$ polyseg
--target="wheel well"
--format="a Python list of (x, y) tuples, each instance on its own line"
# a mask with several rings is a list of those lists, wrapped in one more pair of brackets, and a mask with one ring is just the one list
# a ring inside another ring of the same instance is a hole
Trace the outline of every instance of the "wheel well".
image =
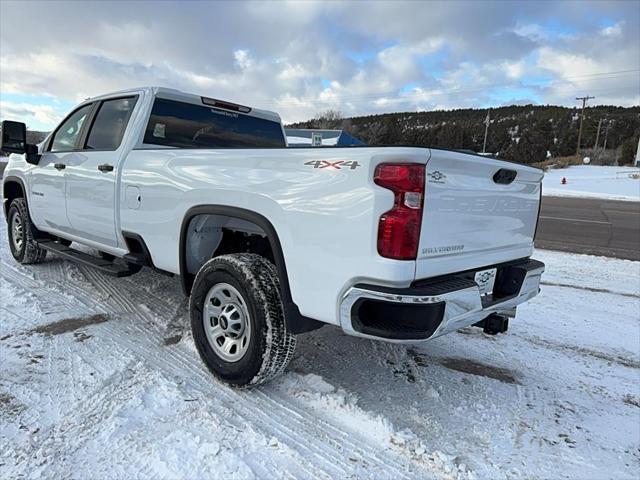
[(3, 196), (4, 202), (3, 202), (5, 218), (8, 218), (8, 210), (11, 203), (14, 199), (24, 197), (25, 195), (22, 186), (19, 182), (11, 180), (6, 180), (3, 186)]
[(282, 248), (275, 228), (264, 216), (246, 209), (216, 205), (199, 205), (191, 208), (186, 214), (182, 222), (179, 251), (181, 279), (184, 293), (189, 296), (195, 276), (201, 265), (215, 256), (231, 253), (251, 252), (264, 256), (275, 264), (280, 279), (281, 295), (288, 327), (292, 333), (297, 334), (320, 328), (324, 323), (301, 315), (298, 306), (293, 302)]
[(195, 215), (189, 220), (184, 240), (185, 275), (194, 276), (205, 262), (214, 257), (232, 253), (256, 253), (275, 263), (274, 253), (267, 233), (258, 225), (250, 221), (225, 215), (203, 213)]

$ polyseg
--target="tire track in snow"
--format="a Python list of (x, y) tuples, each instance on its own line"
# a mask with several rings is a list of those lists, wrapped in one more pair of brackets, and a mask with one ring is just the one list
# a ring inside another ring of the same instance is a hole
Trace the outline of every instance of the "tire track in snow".
[(109, 282), (109, 279), (91, 267), (80, 266), (80, 270), (87, 281), (96, 291), (100, 293), (103, 298), (104, 302), (109, 304), (119, 312), (123, 312), (130, 313), (144, 320), (148, 318), (140, 312), (140, 305), (136, 303), (132, 300), (133, 296), (121, 295), (117, 288)]
[[(300, 421), (305, 422), (305, 417), (309, 417), (309, 411), (292, 402), (284, 395), (277, 392), (269, 392), (268, 396), (262, 389), (255, 389), (251, 391), (251, 395), (260, 395), (263, 402), (269, 403), (272, 411), (284, 410), (283, 422), (289, 420), (295, 415)], [(355, 453), (360, 447), (355, 443), (351, 442), (349, 438), (353, 433), (347, 432), (341, 428), (315, 415), (314, 421), (321, 431), (330, 432), (334, 436), (326, 438), (332, 441), (337, 449), (341, 450), (346, 443)], [(393, 466), (396, 470), (395, 474), (402, 478), (402, 472), (406, 472), (407, 462), (402, 462), (392, 454), (382, 455), (371, 445), (370, 449), (361, 457), (371, 462), (373, 459), (382, 465)], [(129, 282), (123, 282), (133, 289), (125, 288), (130, 298), (134, 298), (141, 293), (148, 299), (153, 311), (158, 307), (166, 311), (162, 306), (170, 308), (171, 304), (147, 291), (140, 292), (139, 287)], [(203, 381), (215, 382), (215, 380), (203, 366), (198, 371), (204, 373)], [(184, 365), (192, 366), (192, 362), (201, 362), (197, 356), (184, 361), (184, 357), (181, 359)], [(100, 279), (99, 284), (106, 284), (110, 279)], [(163, 339), (161, 333), (158, 337), (159, 344)], [(146, 336), (146, 328), (139, 333)], [(102, 276), (97, 271), (94, 276)], [(162, 315), (163, 311), (153, 312)], [(277, 403), (272, 397), (278, 397)], [(358, 454), (352, 455), (358, 459)], [(353, 464), (347, 464), (352, 468)]]
[[(147, 322), (142, 326), (135, 322), (120, 326), (116, 329), (113, 324), (100, 325), (100, 333), (110, 332), (120, 345), (125, 345), (142, 360), (152, 362), (155, 367), (183, 380), (187, 372), (198, 382), (189, 381), (190, 385), (205, 397), (212, 396), (267, 437), (275, 436), (289, 449), (298, 453), (313, 466), (312, 477), (324, 473), (332, 477), (347, 477), (355, 471), (351, 458), (369, 467), (360, 475), (373, 478), (380, 475), (398, 478), (409, 478), (415, 474), (416, 466), (392, 453), (383, 451), (368, 442), (365, 438), (343, 430), (338, 426), (316, 416), (280, 396), (279, 403), (271, 399), (268, 410), (264, 404), (268, 396), (254, 391), (239, 392), (217, 383), (195, 354), (179, 346), (158, 351), (163, 339), (163, 333), (156, 324)], [(131, 301), (124, 302), (116, 297), (123, 293), (135, 298), (137, 291), (117, 292), (111, 286), (108, 290), (111, 294), (101, 303), (91, 299), (92, 293), (84, 291), (82, 287), (77, 290), (76, 300), (84, 305), (96, 307), (101, 305), (135, 310), (129, 313), (140, 318)], [(57, 294), (48, 287), (26, 281), (26, 286), (39, 287), (35, 295), (48, 300)], [(152, 306), (163, 305), (162, 299), (156, 297)], [(123, 330), (136, 330), (137, 335), (123, 334)], [(104, 279), (98, 279), (97, 284), (105, 285)], [(66, 306), (71, 307), (73, 302), (65, 301)], [(97, 272), (89, 276), (102, 275)], [(21, 281), (15, 275), (13, 280)], [(67, 284), (76, 280), (67, 280)]]
[[(181, 354), (176, 355), (175, 349), (168, 349), (159, 346), (158, 337), (140, 325), (130, 322), (124, 324), (106, 324), (102, 329), (102, 338), (107, 337), (156, 370), (176, 379), (193, 393), (197, 393), (199, 402), (204, 404), (206, 411), (219, 412), (223, 411), (230, 412), (222, 417), (239, 432), (249, 428), (257, 431), (267, 438), (275, 436), (289, 449), (297, 453), (303, 464), (309, 463), (304, 469), (310, 478), (342, 478), (347, 476), (345, 471), (335, 469), (331, 458), (324, 455), (319, 457), (324, 463), (319, 466), (317, 461), (312, 461), (311, 456), (317, 457), (317, 451), (306, 446), (307, 439), (299, 438), (292, 440), (293, 435), (286, 435), (287, 427), (280, 428), (272, 422), (273, 412), (265, 412), (262, 407), (249, 408), (239, 398), (230, 396), (234, 392), (225, 392), (221, 389), (230, 388), (217, 384), (205, 368), (198, 365), (199, 359), (194, 352), (186, 361)], [(283, 440), (302, 441), (302, 451)]]
[(547, 286), (552, 286), (557, 287), (574, 289), (592, 292), (595, 293), (602, 293), (621, 296), (632, 298), (640, 299), (640, 294), (632, 293), (628, 293), (616, 291), (610, 289), (600, 288), (591, 287), (583, 285), (578, 285), (563, 283), (552, 282), (542, 281), (540, 285)]
[(256, 394), (257, 390), (238, 391), (218, 383), (205, 368), (196, 354), (180, 346), (161, 349), (157, 348), (161, 334), (150, 325), (128, 324), (128, 330), (136, 330), (135, 334), (125, 334), (112, 323), (104, 326), (116, 337), (119, 344), (126, 345), (132, 352), (153, 363), (155, 367), (182, 379), (205, 398), (212, 397), (237, 414), (242, 419), (253, 424), (261, 432), (267, 436), (274, 436), (291, 449), (298, 452), (318, 470), (327, 473), (333, 478), (345, 478), (353, 473), (355, 464), (349, 458), (355, 459), (359, 463), (369, 465), (369, 469), (359, 475), (368, 478), (376, 478), (380, 476), (392, 478), (411, 478), (414, 473), (408, 466), (414, 467), (408, 459), (405, 463), (392, 453), (382, 452), (358, 434), (343, 431), (338, 427), (294, 405), (284, 405), (272, 400), (266, 406), (264, 401), (265, 395)]
[(105, 420), (117, 414), (127, 402), (139, 396), (152, 377), (151, 373), (142, 362), (130, 362), (124, 371), (117, 371), (103, 382), (102, 386), (93, 394), (80, 401), (75, 403), (60, 413), (61, 422), (56, 424), (47, 431), (40, 432), (38, 437), (42, 439), (32, 454), (33, 459), (44, 458), (53, 454), (62, 457), (47, 463), (52, 471), (47, 471), (47, 476), (62, 478), (71, 471), (66, 462), (72, 455), (82, 447), (84, 443), (95, 436), (100, 430)]
[[(145, 312), (140, 310), (150, 310), (156, 315), (162, 317), (172, 317), (175, 313), (175, 306), (165, 302), (164, 300), (150, 293), (136, 285), (124, 279), (120, 279), (106, 276), (95, 270), (90, 267), (81, 266), (80, 269), (89, 284), (100, 294), (104, 296), (107, 303), (111, 303), (113, 307), (122, 308), (122, 311), (130, 313), (138, 317), (143, 320), (149, 320), (150, 316)], [(85, 289), (87, 285), (82, 285)]]
[(16, 270), (3, 262), (0, 276), (9, 283), (39, 298), (43, 304), (39, 305), (40, 309), (45, 316), (49, 316), (72, 312), (75, 315), (81, 315), (87, 313), (87, 305), (78, 305), (77, 302), (72, 302), (58, 291), (53, 290), (50, 285), (45, 287), (44, 282), (36, 280)]

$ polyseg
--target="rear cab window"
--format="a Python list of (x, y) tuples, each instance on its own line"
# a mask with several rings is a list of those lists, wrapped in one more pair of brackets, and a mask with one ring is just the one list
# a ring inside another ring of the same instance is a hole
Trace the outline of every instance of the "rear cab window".
[(199, 105), (156, 97), (144, 136), (144, 144), (183, 148), (282, 148), (286, 146), (282, 125), (278, 122), (236, 112), (205, 105)]

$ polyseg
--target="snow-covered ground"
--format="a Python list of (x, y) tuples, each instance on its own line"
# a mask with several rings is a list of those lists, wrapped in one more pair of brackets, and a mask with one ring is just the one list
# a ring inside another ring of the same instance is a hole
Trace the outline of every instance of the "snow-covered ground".
[[(640, 201), (640, 168), (631, 167), (598, 166), (586, 165), (573, 166), (563, 169), (551, 169), (546, 172), (543, 181), (543, 195), (552, 196), (583, 197), (630, 201)], [(568, 181), (565, 185), (561, 184), (563, 177)]]
[(114, 279), (54, 257), (38, 266), (22, 267), (12, 261), (2, 227), (0, 278), (0, 478), (223, 478), (227, 479), (276, 478), (344, 479), (453, 478), (637, 478), (640, 463), (640, 263), (538, 250), (534, 256), (548, 263), (541, 295), (521, 308), (508, 333), (493, 338), (472, 327), (415, 347), (398, 346), (348, 337), (332, 326), (300, 336), (297, 353), (287, 373), (266, 387), (240, 392), (217, 383), (200, 363), (190, 338), (186, 308), (177, 280), (146, 270), (130, 278)]

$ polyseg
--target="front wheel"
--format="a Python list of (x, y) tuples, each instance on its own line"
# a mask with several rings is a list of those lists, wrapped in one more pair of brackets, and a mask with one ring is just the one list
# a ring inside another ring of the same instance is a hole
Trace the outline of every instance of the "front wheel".
[(8, 213), (8, 234), (10, 249), (15, 260), (22, 264), (30, 264), (42, 262), (46, 258), (47, 251), (41, 248), (33, 238), (33, 230), (26, 202), (24, 198), (15, 198), (11, 204)]
[(233, 386), (240, 387), (253, 386), (267, 382), (285, 369), (293, 355), (296, 339), (287, 329), (281, 297), (278, 274), (273, 264), (263, 257), (255, 254), (242, 253), (221, 256), (211, 259), (202, 266), (195, 279), (190, 301), (191, 325), (195, 344), (201, 357), (211, 372), (220, 379)]

